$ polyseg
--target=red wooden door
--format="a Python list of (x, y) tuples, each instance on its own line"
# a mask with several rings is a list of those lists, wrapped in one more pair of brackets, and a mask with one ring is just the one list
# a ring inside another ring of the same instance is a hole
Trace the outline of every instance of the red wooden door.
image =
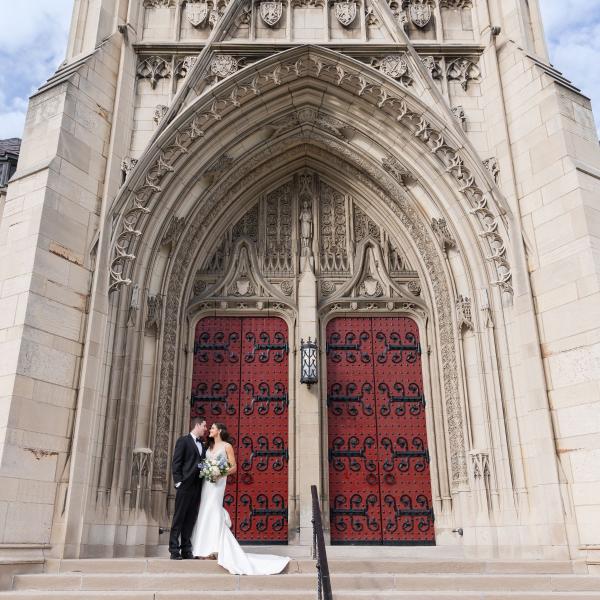
[(416, 322), (406, 317), (384, 318), (335, 318), (327, 325), (327, 392), (329, 448), (329, 484), (332, 544), (435, 544), (423, 389), (419, 335)]
[(229, 478), (224, 503), (232, 518), (232, 530), (241, 542), (264, 543), (287, 543), (288, 467), (288, 333), (286, 323), (278, 318), (206, 317), (197, 324), (195, 338), (191, 418), (197, 415), (206, 418), (209, 426), (215, 421), (225, 423), (232, 436), (238, 464), (238, 473)]

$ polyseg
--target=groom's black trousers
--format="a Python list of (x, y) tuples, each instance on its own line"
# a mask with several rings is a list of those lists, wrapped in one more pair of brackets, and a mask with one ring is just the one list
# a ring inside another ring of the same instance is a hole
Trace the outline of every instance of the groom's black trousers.
[(192, 549), (191, 540), (191, 535), (198, 515), (202, 486), (202, 480), (196, 475), (190, 477), (177, 488), (175, 500), (175, 509), (170, 533), (169, 546), (170, 553), (178, 553), (180, 550), (183, 555), (191, 553)]

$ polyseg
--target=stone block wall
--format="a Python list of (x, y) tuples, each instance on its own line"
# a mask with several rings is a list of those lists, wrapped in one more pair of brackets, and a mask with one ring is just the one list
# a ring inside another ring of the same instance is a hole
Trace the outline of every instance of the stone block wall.
[(580, 548), (587, 553), (600, 543), (600, 471), (597, 467), (600, 456), (600, 211), (597, 200), (600, 194), (600, 150), (589, 101), (552, 69), (537, 62), (512, 43), (499, 52), (504, 85), (519, 208), (529, 252), (528, 257), (544, 367), (561, 480), (565, 482), (564, 511), (568, 514), (573, 506), (576, 531), (571, 531), (571, 538), (579, 541)]
[(50, 541), (55, 504), (62, 507), (65, 497), (57, 494), (57, 482), (68, 479), (70, 454), (93, 264), (92, 249), (97, 232), (109, 146), (116, 78), (119, 67), (118, 46), (108, 41), (77, 67), (55, 77), (32, 98), (27, 117), (19, 169), (10, 186), (0, 230), (0, 453), (0, 543), (23, 543), (46, 544)]

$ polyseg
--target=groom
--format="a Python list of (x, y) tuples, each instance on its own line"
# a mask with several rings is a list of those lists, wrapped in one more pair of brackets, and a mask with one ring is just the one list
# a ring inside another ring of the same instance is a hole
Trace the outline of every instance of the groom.
[(198, 465), (205, 458), (206, 448), (201, 439), (206, 433), (207, 428), (206, 421), (202, 418), (197, 417), (191, 420), (192, 429), (190, 433), (179, 438), (176, 443), (172, 463), (172, 472), (176, 490), (175, 509), (171, 529), (169, 543), (170, 556), (171, 560), (193, 559), (191, 540), (191, 536), (198, 514), (202, 487)]

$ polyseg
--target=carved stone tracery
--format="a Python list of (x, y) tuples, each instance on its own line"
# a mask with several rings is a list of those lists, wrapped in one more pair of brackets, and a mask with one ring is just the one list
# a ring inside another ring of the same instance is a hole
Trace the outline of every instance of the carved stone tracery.
[(131, 210), (127, 211), (121, 222), (122, 232), (117, 236), (111, 268), (111, 290), (130, 282), (125, 273), (128, 265), (135, 257), (132, 248), (141, 234), (136, 227), (138, 221), (151, 211), (147, 205), (160, 188), (158, 184), (165, 174), (175, 171), (170, 162), (189, 152), (188, 146), (205, 134), (204, 129), (214, 120), (219, 120), (223, 111), (240, 108), (242, 95), (256, 94), (258, 82), (280, 84), (283, 74), (300, 76), (307, 75), (331, 80), (338, 85), (344, 84), (353, 88), (362, 96), (368, 88), (370, 97), (379, 98), (376, 105), (389, 114), (390, 108), (396, 122), (405, 124), (411, 129), (416, 121), (415, 137), (428, 145), (433, 153), (446, 165), (446, 171), (458, 181), (459, 188), (473, 208), (469, 211), (478, 217), (484, 228), (480, 236), (488, 241), (491, 251), (488, 259), (496, 265), (498, 279), (493, 283), (512, 295), (512, 276), (498, 222), (490, 208), (488, 195), (477, 186), (474, 176), (466, 166), (458, 151), (451, 146), (441, 132), (436, 131), (423, 115), (419, 115), (409, 108), (406, 100), (399, 98), (379, 83), (370, 80), (362, 73), (358, 73), (324, 57), (314, 60), (308, 57), (277, 65), (272, 72), (257, 73), (223, 97), (214, 99), (206, 111), (197, 113), (188, 123), (187, 128), (178, 130), (174, 141), (163, 150), (153, 166), (147, 171), (145, 182), (133, 192)]
[(155, 89), (160, 79), (170, 78), (172, 73), (172, 67), (170, 59), (167, 59), (160, 56), (151, 56), (140, 61), (137, 68), (137, 79), (147, 79), (153, 89)]

